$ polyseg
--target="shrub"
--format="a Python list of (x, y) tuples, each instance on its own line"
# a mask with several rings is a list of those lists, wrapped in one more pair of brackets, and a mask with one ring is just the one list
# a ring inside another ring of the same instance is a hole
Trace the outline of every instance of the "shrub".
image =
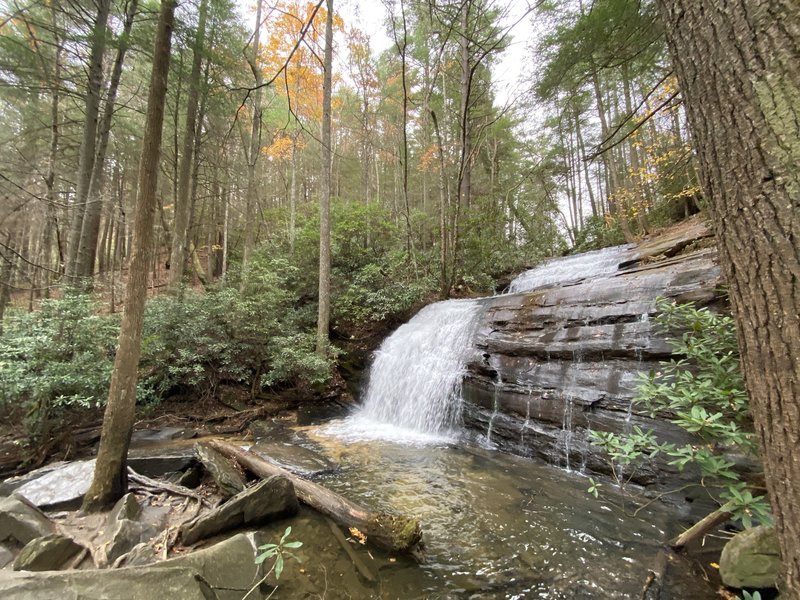
[[(690, 304), (679, 305), (664, 299), (658, 299), (656, 324), (673, 335), (668, 341), (677, 359), (662, 363), (659, 371), (641, 374), (636, 403), (648, 409), (651, 415), (666, 414), (673, 423), (696, 436), (697, 441), (689, 444), (659, 443), (654, 433), (635, 428), (631, 434), (621, 435), (605, 432), (592, 432), (592, 441), (606, 450), (612, 462), (635, 468), (643, 460), (660, 455), (666, 456), (670, 464), (682, 470), (691, 463), (698, 467), (703, 478), (700, 483), (717, 495), (747, 528), (755, 520), (769, 522), (769, 510), (765, 497), (740, 477), (730, 456), (738, 453), (757, 460), (747, 398), (740, 370), (734, 323), (731, 317), (713, 312), (706, 308), (698, 309)], [(592, 494), (598, 489), (593, 485)]]
[(0, 339), (0, 405), (6, 408), (22, 407), (26, 414), (25, 426), (33, 439), (43, 438), (53, 421), (67, 408), (94, 408), (104, 403), (107, 395), (113, 363), (119, 324), (117, 316), (97, 315), (95, 300), (88, 295), (66, 290), (63, 299), (44, 300), (37, 312), (10, 314), (4, 324), (4, 332)]

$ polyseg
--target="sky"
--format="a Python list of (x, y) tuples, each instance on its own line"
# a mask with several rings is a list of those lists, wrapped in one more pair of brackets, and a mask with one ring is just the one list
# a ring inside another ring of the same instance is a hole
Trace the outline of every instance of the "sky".
[[(522, 19), (511, 32), (512, 41), (493, 70), (493, 78), (498, 104), (502, 105), (512, 100), (519, 94), (523, 92), (526, 86), (525, 79), (530, 77), (531, 56), (530, 41), (534, 37), (536, 29), (530, 15)], [(392, 43), (386, 31), (385, 22), (387, 15), (387, 10), (382, 0), (342, 0), (337, 10), (347, 24), (359, 24), (361, 29), (370, 34), (370, 42), (374, 51), (378, 53), (390, 47)], [(527, 8), (528, 2), (517, 0), (497, 0), (498, 6), (509, 6), (507, 22), (502, 24), (507, 27), (520, 20)]]

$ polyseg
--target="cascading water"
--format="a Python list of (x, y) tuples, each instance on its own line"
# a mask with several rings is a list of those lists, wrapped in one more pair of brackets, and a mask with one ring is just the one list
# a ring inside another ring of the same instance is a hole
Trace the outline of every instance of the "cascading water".
[(521, 274), (512, 281), (509, 287), (509, 293), (516, 293), (529, 291), (545, 286), (562, 283), (589, 276), (593, 278), (602, 278), (613, 274), (618, 271), (619, 264), (629, 258), (629, 252), (633, 245), (622, 245), (566, 257), (551, 259), (534, 268)]
[(391, 438), (414, 437), (413, 433), (428, 435), (443, 435), (453, 431), (461, 420), (461, 385), (466, 363), (473, 351), (471, 341), (481, 303), (473, 300), (450, 300), (432, 304), (424, 308), (383, 342), (377, 352), (370, 370), (368, 385), (361, 408), (343, 425), (348, 431), (336, 431), (341, 434), (363, 437)]

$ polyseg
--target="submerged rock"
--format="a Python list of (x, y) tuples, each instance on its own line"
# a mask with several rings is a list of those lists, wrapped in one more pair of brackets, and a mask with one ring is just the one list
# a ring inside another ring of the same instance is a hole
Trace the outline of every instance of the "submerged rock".
[(781, 564), (776, 534), (773, 527), (758, 526), (741, 532), (728, 541), (724, 547), (719, 561), (721, 579), (725, 585), (736, 588), (775, 588), (779, 580)]
[(13, 567), (14, 571), (48, 571), (61, 569), (84, 548), (69, 538), (56, 533), (42, 537), (37, 538), (26, 544), (14, 561)]
[(293, 484), (286, 477), (274, 476), (260, 482), (251, 488), (235, 496), (220, 507), (181, 527), (181, 538), (184, 544), (188, 545), (220, 533), (244, 526), (259, 525), (280, 518), (296, 514), (299, 507)]
[(54, 533), (55, 527), (48, 517), (25, 498), (18, 496), (11, 497), (0, 499), (0, 542), (7, 540), (13, 540), (23, 545), (34, 539)]

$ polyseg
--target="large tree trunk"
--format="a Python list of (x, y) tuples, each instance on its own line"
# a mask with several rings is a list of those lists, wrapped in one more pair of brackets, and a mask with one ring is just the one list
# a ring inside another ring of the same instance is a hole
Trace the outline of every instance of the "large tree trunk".
[(319, 296), (316, 352), (327, 356), (329, 341), (330, 305), (331, 242), (330, 204), (331, 188), (331, 118), (332, 74), (333, 18), (333, 0), (327, 0), (327, 14), (325, 36), (323, 94), (323, 106), (321, 148), (322, 165), (320, 199), (320, 245), (319, 268)]
[(164, 113), (175, 5), (175, 0), (164, 0), (161, 5), (155, 47), (146, 119), (139, 170), (139, 180), (132, 255), (127, 283), (125, 304), (99, 449), (93, 481), (84, 499), (83, 510), (88, 512), (101, 510), (109, 506), (125, 493), (127, 486), (126, 458), (135, 414), (136, 389), (148, 271), (153, 251), (152, 237), (157, 202), (156, 198)]
[(185, 259), (190, 216), (190, 197), (192, 166), (192, 159), (197, 160), (194, 151), (198, 120), (197, 115), (201, 74), (201, 62), (203, 53), (208, 0), (203, 0), (200, 4), (198, 22), (193, 49), (193, 56), (187, 101), (185, 132), (179, 170), (178, 191), (175, 204), (175, 213), (170, 261), (169, 288), (174, 291), (183, 281), (186, 263)]
[(765, 468), (767, 484), (786, 574), (782, 597), (800, 599), (800, 369), (800, 159), (800, 4), (795, 0), (657, 0), (687, 107), (689, 123), (700, 164), (702, 182), (710, 206), (737, 327), (743, 370)]
[(213, 440), (205, 444), (236, 461), (243, 467), (261, 477), (266, 478), (277, 475), (286, 477), (293, 483), (298, 497), (302, 502), (327, 515), (339, 524), (349, 529), (355, 527), (366, 536), (367, 541), (392, 552), (418, 552), (421, 539), (421, 529), (418, 520), (409, 517), (372, 511), (351, 502), (345, 498), (317, 484), (291, 473), (280, 467), (268, 462), (256, 454), (223, 441)]

